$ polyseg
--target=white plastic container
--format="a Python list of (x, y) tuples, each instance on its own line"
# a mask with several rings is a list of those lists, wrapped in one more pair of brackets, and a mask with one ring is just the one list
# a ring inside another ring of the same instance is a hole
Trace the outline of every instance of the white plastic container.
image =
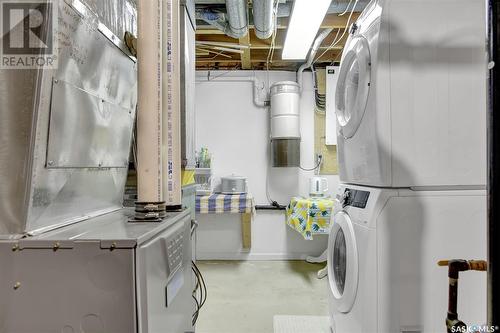
[(195, 182), (199, 185), (196, 191), (197, 196), (198, 195), (210, 195), (212, 192), (212, 172), (211, 168), (196, 168), (194, 178), (195, 178)]

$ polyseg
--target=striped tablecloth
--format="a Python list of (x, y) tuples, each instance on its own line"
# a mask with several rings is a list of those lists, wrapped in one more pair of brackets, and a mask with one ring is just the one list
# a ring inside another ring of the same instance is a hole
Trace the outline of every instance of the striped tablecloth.
[(255, 206), (253, 197), (248, 194), (236, 194), (232, 195), (222, 194), (211, 194), (213, 195), (200, 196), (196, 196), (196, 212), (203, 214), (234, 213), (249, 213), (253, 214), (255, 211)]

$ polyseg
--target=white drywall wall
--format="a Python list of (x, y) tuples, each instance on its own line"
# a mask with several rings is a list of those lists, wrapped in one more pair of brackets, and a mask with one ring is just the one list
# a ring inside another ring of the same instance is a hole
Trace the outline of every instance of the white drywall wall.
[[(268, 128), (269, 116), (267, 108), (258, 108), (253, 103), (252, 82), (211, 82), (197, 82), (196, 87), (196, 128), (197, 148), (207, 147), (213, 155), (212, 166), (215, 182), (222, 176), (226, 176), (232, 173), (248, 177), (249, 191), (255, 197), (256, 204), (267, 204), (266, 193), (266, 175), (269, 158), (269, 135)], [(252, 248), (250, 252), (242, 251), (240, 215), (236, 214), (196, 215), (200, 224), (197, 234), (197, 259), (261, 259), (265, 260), (290, 259), (301, 259), (308, 255), (318, 255), (327, 247), (327, 237), (322, 235), (315, 236), (313, 241), (305, 241), (301, 235), (286, 226), (284, 212), (266, 211), (258, 211), (252, 223)], [(293, 168), (270, 168), (269, 179), (269, 190), (272, 198), (282, 204), (287, 204), (291, 197), (299, 195), (308, 196), (309, 178), (315, 173)], [(304, 74), (304, 88), (301, 98), (301, 163), (303, 167), (310, 168), (314, 167), (314, 100), (312, 76), (309, 72)], [(295, 73), (290, 72), (264, 72), (241, 71), (238, 75), (256, 76), (267, 84), (285, 80), (295, 80)], [(329, 181), (330, 193), (334, 193), (338, 185), (338, 176), (326, 176)], [(210, 76), (215, 77), (226, 72), (211, 71)], [(206, 72), (198, 72), (197, 75), (206, 75)]]

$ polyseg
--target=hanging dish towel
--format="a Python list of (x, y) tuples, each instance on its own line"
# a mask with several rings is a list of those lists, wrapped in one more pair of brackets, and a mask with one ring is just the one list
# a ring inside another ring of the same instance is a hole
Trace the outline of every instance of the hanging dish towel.
[(326, 234), (329, 232), (330, 220), (334, 202), (332, 198), (311, 198), (293, 197), (286, 210), (286, 220), (288, 225), (295, 230), (302, 234), (305, 239), (309, 240), (313, 240), (313, 234)]

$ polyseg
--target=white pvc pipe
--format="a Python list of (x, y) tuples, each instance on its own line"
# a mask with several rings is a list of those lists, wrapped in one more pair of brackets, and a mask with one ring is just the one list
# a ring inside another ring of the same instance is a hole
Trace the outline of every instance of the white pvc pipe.
[(254, 104), (258, 107), (265, 107), (269, 106), (269, 99), (267, 91), (263, 99), (261, 91), (265, 91), (266, 89), (265, 84), (256, 77), (241, 76), (229, 75), (230, 74), (222, 76), (213, 78), (209, 78), (208, 76), (196, 76), (196, 82), (251, 82), (253, 91), (253, 100)]
[(167, 207), (181, 207), (181, 201), (181, 124), (180, 101), (180, 9), (180, 5), (179, 0), (163, 0), (163, 38), (162, 43), (164, 52), (163, 55), (163, 67), (162, 71), (163, 85), (163, 155), (162, 161), (164, 173), (163, 188), (163, 196)]
[(162, 52), (161, 47), (162, 33), (161, 28), (162, 0), (139, 0), (138, 5), (138, 38), (137, 42), (138, 54), (138, 105), (137, 124), (138, 198), (138, 202), (155, 203), (163, 201), (161, 181), (162, 177), (161, 145), (162, 141), (162, 84), (160, 76), (162, 69)]

